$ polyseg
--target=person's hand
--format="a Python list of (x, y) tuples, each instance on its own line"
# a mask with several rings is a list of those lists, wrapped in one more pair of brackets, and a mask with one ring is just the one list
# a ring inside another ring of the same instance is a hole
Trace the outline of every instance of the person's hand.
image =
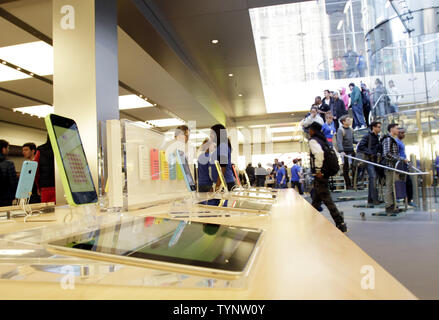
[(345, 155), (345, 152), (342, 152), (339, 154), (343, 157), (345, 157), (346, 153)]

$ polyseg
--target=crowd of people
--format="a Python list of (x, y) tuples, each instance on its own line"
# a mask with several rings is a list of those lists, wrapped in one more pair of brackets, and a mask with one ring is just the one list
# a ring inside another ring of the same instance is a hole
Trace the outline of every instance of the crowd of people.
[(346, 115), (351, 114), (353, 119), (353, 129), (356, 130), (364, 129), (370, 125), (369, 116), (372, 111), (375, 117), (381, 117), (387, 114), (398, 112), (398, 105), (400, 100), (403, 96), (399, 92), (393, 80), (390, 80), (388, 84), (388, 91), (384, 86), (380, 79), (375, 79), (375, 89), (371, 92), (364, 83), (361, 83), (359, 88), (354, 82), (349, 84), (350, 93), (346, 93), (346, 88), (342, 87), (335, 91), (324, 90), (323, 97), (317, 96), (309, 112), (302, 121), (302, 126), (305, 132), (308, 132), (308, 128), (314, 121), (326, 127), (326, 131), (329, 135), (333, 127), (334, 134), (338, 130), (341, 118)]
[(252, 166), (252, 162), (248, 164), (245, 170), (249, 179), (250, 186), (263, 187), (265, 186), (280, 189), (288, 188), (290, 182), (291, 188), (296, 188), (300, 194), (303, 194), (303, 189), (302, 182), (303, 178), (302, 159), (294, 159), (292, 167), (288, 168), (284, 161), (278, 161), (280, 160), (275, 158), (271, 168), (265, 169), (260, 162), (256, 168)]
[[(55, 191), (54, 154), (48, 137), (46, 143), (37, 147), (33, 142), (25, 143), (22, 147), (22, 155), (24, 161), (37, 161), (38, 167), (29, 203), (52, 202), (56, 201)], [(9, 142), (0, 138), (0, 206), (11, 206), (14, 200), (18, 183), (19, 175), (16, 170), (14, 162), (8, 160), (9, 148)]]

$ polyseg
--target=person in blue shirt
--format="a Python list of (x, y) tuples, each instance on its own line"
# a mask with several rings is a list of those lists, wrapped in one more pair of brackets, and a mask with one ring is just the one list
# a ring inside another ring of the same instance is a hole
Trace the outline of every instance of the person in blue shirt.
[(212, 192), (213, 190), (212, 186), (213, 182), (210, 175), (210, 170), (211, 166), (210, 159), (209, 148), (211, 144), (209, 139), (205, 139), (202, 144), (200, 148), (201, 153), (198, 158), (198, 192)]
[(278, 170), (276, 176), (276, 188), (281, 189), (286, 188), (286, 174), (284, 166), (283, 167), (282, 163), (278, 163)]
[(297, 185), (300, 196), (301, 195), (303, 195), (303, 193), (300, 181), (301, 177), (301, 168), (298, 164), (298, 160), (294, 158), (293, 162), (294, 164), (291, 169), (291, 187), (294, 189)]
[[(222, 124), (218, 124), (211, 127), (210, 140), (215, 144), (215, 148), (211, 156), (211, 164), (214, 165), (214, 161), (218, 160), (220, 164), (222, 172), (225, 178), (228, 190), (231, 191), (236, 183), (234, 178), (232, 165), (231, 156), (232, 149), (230, 141), (228, 137), (226, 128)], [(221, 183), (220, 179), (215, 168), (215, 170), (212, 170), (212, 180), (216, 185), (216, 189), (218, 189)]]
[[(398, 135), (396, 141), (398, 146), (399, 156), (403, 159), (407, 159), (406, 153), (405, 150), (405, 145), (402, 140), (405, 138), (405, 129), (401, 127), (397, 129), (399, 130)], [(406, 180), (406, 186), (407, 200), (409, 205), (415, 207), (417, 206), (413, 203), (413, 184), (410, 176), (407, 176), (405, 182)], [(408, 168), (405, 164), (405, 170), (408, 170)], [(402, 175), (401, 179), (404, 179), (403, 175)]]
[(335, 125), (333, 121), (333, 115), (329, 113), (330, 114), (326, 114), (326, 122), (322, 127), (322, 132), (331, 146), (333, 146), (333, 138), (336, 131), (335, 130)]

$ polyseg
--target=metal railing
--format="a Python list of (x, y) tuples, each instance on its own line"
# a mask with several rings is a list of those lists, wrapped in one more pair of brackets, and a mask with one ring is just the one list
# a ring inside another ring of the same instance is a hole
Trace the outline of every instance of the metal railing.
[[(420, 170), (411, 164), (409, 163), (408, 165), (409, 169), (414, 169), (418, 172), (410, 172), (401, 170), (383, 165), (373, 162), (362, 159), (348, 155), (343, 155), (346, 157), (351, 159), (369, 164), (388, 170), (411, 176), (429, 175), (432, 173), (428, 172), (424, 172)], [(401, 162), (399, 161), (396, 163), (398, 164)]]
[[(431, 91), (439, 82), (439, 80), (435, 80), (427, 90), (427, 91), (411, 93), (405, 93), (391, 94), (385, 93), (380, 95), (376, 102), (374, 104), (369, 115), (369, 121), (372, 122), (373, 120), (373, 114), (375, 114), (375, 111), (379, 103), (383, 97), (388, 96), (399, 96), (403, 97), (405, 95), (409, 96), (412, 95), (426, 94), (428, 95)], [(402, 107), (406, 108), (407, 107), (415, 106), (431, 102), (428, 100), (423, 100), (410, 104), (405, 104), (400, 107)], [(376, 119), (385, 117), (389, 114), (393, 113), (389, 113), (381, 116), (376, 116)], [(426, 97), (429, 98), (433, 98), (430, 96)]]

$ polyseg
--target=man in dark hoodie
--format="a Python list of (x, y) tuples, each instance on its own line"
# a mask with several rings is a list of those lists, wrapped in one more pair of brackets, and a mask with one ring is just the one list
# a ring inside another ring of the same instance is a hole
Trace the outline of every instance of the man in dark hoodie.
[(9, 152), (9, 143), (5, 140), (1, 139), (0, 142), (0, 206), (11, 206), (14, 199), (18, 182), (18, 179), (14, 164), (12, 161), (6, 159)]

